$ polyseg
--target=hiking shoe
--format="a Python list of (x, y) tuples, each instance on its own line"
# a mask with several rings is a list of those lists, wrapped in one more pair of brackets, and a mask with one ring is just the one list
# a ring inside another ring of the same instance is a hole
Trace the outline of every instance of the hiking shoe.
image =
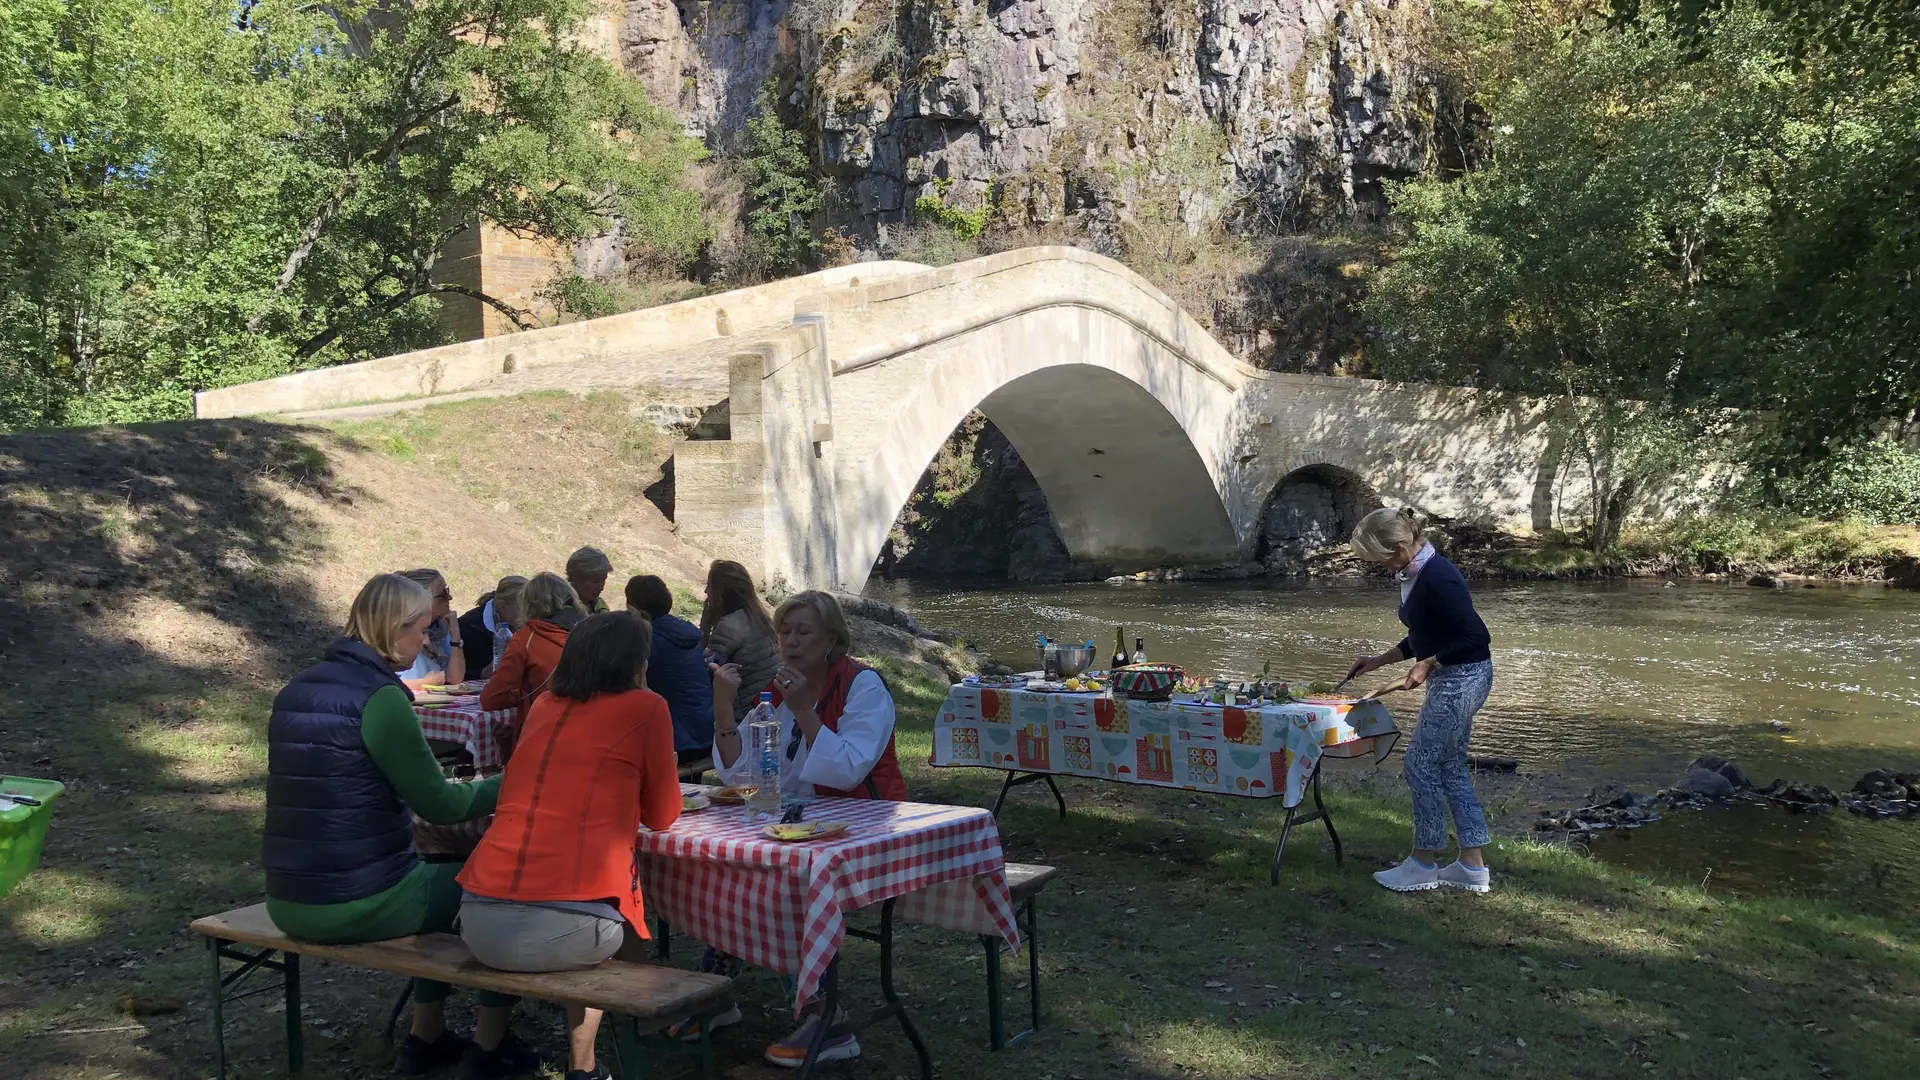
[(565, 1075), (565, 1080), (613, 1080), (612, 1073), (603, 1065), (597, 1065), (593, 1071), (581, 1070), (569, 1070)]
[[(803, 1064), (816, 1027), (821, 1021), (820, 1016), (811, 1016), (791, 1034), (768, 1047), (764, 1059), (775, 1065), (788, 1068), (798, 1068)], [(860, 1055), (860, 1047), (852, 1033), (827, 1040), (816, 1059), (816, 1064), (855, 1058)]]
[(1436, 871), (1439, 883), (1447, 887), (1477, 893), (1486, 893), (1490, 891), (1490, 870), (1483, 866), (1478, 868), (1470, 867), (1456, 861)]
[(502, 1080), (533, 1071), (534, 1064), (521, 1064), (499, 1049), (490, 1052), (470, 1043), (461, 1059), (457, 1075), (459, 1080)]
[(408, 1033), (398, 1053), (395, 1068), (400, 1075), (419, 1076), (438, 1069), (459, 1064), (469, 1044), (469, 1040), (450, 1031), (444, 1031), (434, 1040), (428, 1041)]
[(1395, 867), (1374, 873), (1373, 878), (1383, 887), (1398, 892), (1410, 892), (1431, 890), (1439, 887), (1441, 883), (1437, 867), (1429, 865), (1424, 866), (1410, 856)]
[(702, 1026), (705, 1024), (709, 1037), (713, 1031), (742, 1022), (743, 1016), (736, 1003), (724, 1011), (706, 1018), (690, 1018), (672, 1025), (668, 1030), (668, 1036), (684, 1042), (699, 1042), (702, 1036)]

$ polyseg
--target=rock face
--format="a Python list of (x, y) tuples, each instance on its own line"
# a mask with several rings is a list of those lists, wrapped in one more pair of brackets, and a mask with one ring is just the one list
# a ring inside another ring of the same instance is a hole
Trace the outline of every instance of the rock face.
[(735, 5), (689, 0), (627, 0), (619, 35), (621, 62), (654, 96), (720, 149), (731, 149), (763, 83), (779, 78), (785, 114), (806, 129), (845, 224), (870, 237), (910, 215), (923, 197), (965, 213), (986, 208), (1041, 224), (1080, 214), (1092, 225), (1121, 220), (1149, 201), (1193, 231), (1232, 212), (1280, 226), (1380, 207), (1383, 180), (1419, 172), (1430, 157), (1434, 92), (1414, 45), (1431, 14), (1424, 0), (904, 0), (788, 0)]
[(918, 486), (875, 570), (884, 576), (1038, 582), (1056, 582), (1099, 574), (1099, 569), (1075, 568), (1055, 526), (1044, 496), (1017, 450), (982, 416), (962, 424)]

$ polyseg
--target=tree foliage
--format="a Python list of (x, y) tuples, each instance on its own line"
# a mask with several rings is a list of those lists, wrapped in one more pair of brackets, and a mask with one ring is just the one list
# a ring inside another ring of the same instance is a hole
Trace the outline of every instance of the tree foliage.
[(760, 90), (756, 114), (746, 122), (746, 137), (742, 160), (748, 193), (747, 226), (764, 248), (770, 267), (777, 272), (791, 272), (807, 258), (812, 249), (812, 216), (821, 208), (823, 200), (821, 186), (801, 132), (783, 122), (778, 112), (777, 84), (771, 81)]
[(1914, 315), (1916, 145), (1919, 95), (1910, 73), (1864, 79), (1841, 58), (1804, 48), (1795, 27), (1745, 2), (1721, 6), (1705, 39), (1655, 11), (1627, 24), (1547, 3), (1474, 6), (1499, 17), (1477, 42), (1503, 41), (1509, 51), (1500, 79), (1479, 87), (1490, 125), (1484, 163), (1460, 177), (1412, 182), (1393, 193), (1409, 237), (1375, 284), (1365, 309), (1380, 332), (1374, 359), (1388, 374), (1521, 391), (1560, 400), (1558, 419), (1595, 489), (1590, 536), (1596, 547), (1609, 546), (1634, 498), (1700, 455), (1700, 438), (1722, 434), (1735, 407), (1747, 426), (1742, 443), (1793, 475), (1836, 447), (1870, 438), (1920, 406)]
[(629, 241), (689, 255), (703, 237), (698, 203), (678, 180), (699, 150), (625, 78), (578, 40), (589, 0), (413, 0), (405, 5), (320, 7), (289, 1), (0, 0), (0, 207), (0, 429), (183, 415), (193, 390), (437, 342), (436, 298), (455, 292), (528, 319), (505, 302), (447, 280), (448, 251), (483, 221), (561, 245), (621, 229)]

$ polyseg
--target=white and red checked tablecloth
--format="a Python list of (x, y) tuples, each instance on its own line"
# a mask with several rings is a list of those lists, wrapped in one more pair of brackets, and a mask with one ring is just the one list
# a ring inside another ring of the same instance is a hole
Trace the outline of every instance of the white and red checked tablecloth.
[(667, 832), (642, 832), (636, 845), (645, 906), (691, 937), (760, 967), (799, 976), (795, 1010), (816, 993), (845, 936), (844, 914), (897, 897), (896, 919), (1001, 937), (1016, 949), (1019, 942), (998, 831), (991, 813), (980, 808), (838, 798), (818, 800), (807, 807), (808, 821), (851, 823), (847, 833), (820, 841), (782, 843), (762, 835), (768, 819), (750, 821), (744, 807), (718, 805), (684, 816)]
[(1386, 707), (1378, 700), (1336, 705), (1297, 703), (1253, 709), (1129, 700), (1101, 695), (1045, 693), (954, 685), (936, 716), (931, 765), (987, 767), (1017, 772), (1083, 776), (1115, 781), (1262, 798), (1280, 795), (1286, 807), (1299, 805), (1320, 758), (1374, 756), (1377, 763), (1389, 753), (1399, 734)]
[(476, 697), (457, 698), (453, 704), (440, 706), (415, 706), (422, 728), (427, 738), (458, 743), (466, 748), (472, 756), (476, 768), (485, 773), (504, 767), (512, 724), (518, 709), (482, 710)]

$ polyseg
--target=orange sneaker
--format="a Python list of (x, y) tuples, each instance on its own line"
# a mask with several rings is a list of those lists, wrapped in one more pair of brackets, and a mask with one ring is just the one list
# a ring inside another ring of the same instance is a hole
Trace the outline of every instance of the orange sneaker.
[[(810, 1016), (792, 1033), (768, 1047), (764, 1059), (775, 1065), (788, 1068), (799, 1068), (803, 1063), (817, 1025), (822, 1019), (818, 1016)], [(854, 1035), (848, 1034), (826, 1041), (816, 1060), (821, 1063), (855, 1058), (860, 1055), (860, 1047)]]

